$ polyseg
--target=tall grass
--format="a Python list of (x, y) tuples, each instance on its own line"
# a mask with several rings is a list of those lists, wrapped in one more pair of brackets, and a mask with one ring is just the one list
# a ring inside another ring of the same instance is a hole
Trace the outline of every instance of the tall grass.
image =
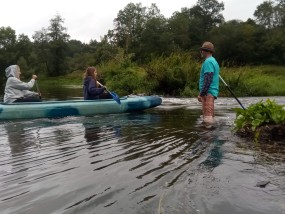
[[(230, 87), (235, 93), (238, 96), (285, 96), (285, 67), (273, 66), (254, 66), (256, 67), (248, 66), (243, 66), (245, 67), (233, 68), (221, 67), (221, 75)], [(220, 86), (221, 96), (227, 96), (228, 94), (224, 86)]]

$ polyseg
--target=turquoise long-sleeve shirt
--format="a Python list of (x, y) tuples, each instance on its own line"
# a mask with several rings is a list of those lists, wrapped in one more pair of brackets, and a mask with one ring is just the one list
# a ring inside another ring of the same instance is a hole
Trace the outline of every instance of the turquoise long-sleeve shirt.
[(207, 94), (210, 94), (214, 96), (215, 97), (217, 97), (219, 93), (219, 76), (220, 68), (218, 63), (214, 57), (213, 56), (209, 56), (211, 57), (206, 58), (202, 65), (200, 73), (199, 88), (200, 93), (203, 89), (205, 77), (204, 79), (205, 74), (209, 72), (213, 72), (214, 75), (213, 76), (212, 82), (209, 87), (208, 90)]

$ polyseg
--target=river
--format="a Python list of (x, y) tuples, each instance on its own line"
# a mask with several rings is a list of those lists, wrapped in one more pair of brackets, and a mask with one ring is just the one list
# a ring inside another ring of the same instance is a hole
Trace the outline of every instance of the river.
[[(285, 214), (285, 144), (260, 145), (252, 143), (235, 135), (232, 131), (235, 114), (232, 108), (240, 107), (234, 98), (218, 98), (215, 104), (216, 112), (216, 128), (206, 129), (201, 125), (201, 107), (195, 98), (164, 98), (161, 106), (140, 113), (100, 115), (89, 117), (73, 117), (11, 121), (0, 122), (0, 214), (55, 214), (62, 213), (135, 214), (187, 214)], [(268, 97), (253, 97), (249, 98), (239, 98), (245, 107)], [(280, 104), (285, 105), (285, 97), (269, 97)], [(264, 187), (258, 186), (259, 181), (269, 183)]]

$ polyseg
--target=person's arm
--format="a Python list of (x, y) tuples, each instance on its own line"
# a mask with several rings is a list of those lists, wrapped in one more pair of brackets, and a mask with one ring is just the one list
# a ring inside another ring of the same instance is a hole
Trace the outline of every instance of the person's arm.
[(95, 82), (95, 80), (93, 80), (89, 82), (88, 89), (89, 94), (91, 94), (95, 96), (102, 94), (104, 92), (105, 88), (97, 88)]
[(214, 74), (214, 72), (208, 72), (204, 74), (204, 80), (202, 89), (199, 95), (199, 96), (203, 97), (201, 96), (206, 96), (208, 93), (208, 91), (212, 82)]
[(21, 91), (23, 92), (24, 97), (34, 96), (38, 95), (36, 96), (40, 96), (38, 92), (37, 92), (26, 90)]
[(23, 82), (20, 80), (16, 78), (12, 78), (10, 81), (10, 83), (11, 87), (19, 90), (27, 90), (31, 89), (34, 85), (35, 81), (36, 80), (32, 79), (27, 83)]

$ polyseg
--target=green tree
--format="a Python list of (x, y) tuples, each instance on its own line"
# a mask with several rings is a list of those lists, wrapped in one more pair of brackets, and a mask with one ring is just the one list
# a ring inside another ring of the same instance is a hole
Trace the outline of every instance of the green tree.
[(224, 23), (224, 18), (220, 11), (224, 10), (224, 4), (219, 2), (215, 0), (198, 0), (196, 5), (191, 8), (182, 8), (180, 12), (175, 12), (169, 20), (169, 28), (175, 45), (178, 49), (189, 50), (189, 49), (196, 50), (198, 46), (200, 46), (203, 41), (208, 39), (208, 35), (211, 29), (215, 27), (220, 26)]
[(260, 47), (261, 43), (264, 42), (265, 37), (265, 33), (264, 29), (251, 22), (243, 22), (236, 20), (232, 20), (227, 22), (218, 28), (214, 28), (210, 33), (210, 40), (215, 44), (216, 48), (215, 55), (220, 63), (224, 62), (236, 65), (248, 64), (253, 63), (257, 63), (260, 56), (258, 53), (258, 49), (261, 53)]
[(190, 36), (191, 32), (193, 29), (190, 28), (190, 10), (187, 8), (183, 8), (182, 7), (181, 12), (176, 12), (169, 18), (168, 23), (168, 28), (172, 39), (172, 43), (174, 46), (176, 50), (185, 50), (190, 49), (191, 43), (193, 37)]
[(15, 52), (17, 59), (21, 58), (22, 56), (27, 63), (28, 65), (30, 62), (30, 56), (32, 52), (33, 48), (33, 44), (27, 35), (21, 34), (18, 37), (15, 47), (16, 47), (16, 51)]
[(142, 30), (141, 35), (140, 42), (134, 50), (135, 54), (135, 59), (140, 63), (148, 62), (151, 58), (159, 56), (163, 54), (170, 54), (172, 48), (170, 35), (168, 27), (167, 20), (160, 12), (160, 11), (155, 4), (152, 4), (150, 8), (147, 9), (146, 18), (143, 31)]
[(265, 27), (265, 28), (269, 28), (269, 29), (274, 27), (276, 23), (275, 24), (274, 13), (274, 2), (269, 0), (270, 1), (266, 1), (261, 4), (257, 6), (257, 8), (254, 13), (254, 15), (256, 18), (256, 22), (261, 25)]
[(285, 23), (285, 1), (283, 0), (278, 0), (274, 1), (268, 0), (269, 1), (264, 1), (264, 2), (257, 6), (257, 8), (254, 13), (254, 15), (256, 18), (256, 22), (261, 25), (268, 29), (279, 27), (283, 28), (283, 32), (284, 31)]
[(65, 53), (68, 66), (70, 68), (70, 72), (72, 72), (78, 70), (84, 70), (86, 66), (88, 63), (86, 62), (90, 61), (90, 55), (87, 51), (88, 49), (88, 45), (81, 42), (82, 41), (74, 40), (69, 40), (67, 43), (67, 49)]
[(17, 39), (15, 32), (11, 27), (1, 27), (0, 30), (0, 68), (1, 70), (5, 69), (8, 65), (17, 63), (16, 62), (16, 55), (14, 54), (15, 48), (16, 43)]
[(49, 59), (50, 55), (49, 50), (49, 38), (47, 33), (47, 29), (43, 28), (40, 30), (35, 32), (32, 37), (34, 40), (34, 52), (33, 56), (34, 62), (33, 64), (35, 68), (43, 73), (49, 73)]
[(278, 24), (278, 26), (282, 28), (283, 32), (285, 31), (285, 0), (278, 0), (278, 3), (275, 8), (275, 15), (276, 13), (275, 17), (276, 21)]
[(18, 57), (20, 58), (18, 59), (16, 64), (20, 66), (21, 70), (21, 78), (25, 79), (30, 78), (32, 78), (30, 77), (34, 74), (29, 70), (29, 68), (28, 64), (25, 58), (21, 56), (22, 57)]
[(199, 43), (199, 45), (205, 40), (207, 40), (208, 34), (210, 30), (214, 27), (220, 26), (220, 25), (224, 23), (224, 18), (222, 14), (220, 12), (224, 10), (224, 6), (223, 2), (220, 3), (216, 0), (198, 0), (197, 5), (193, 6), (195, 7), (190, 8), (190, 17), (191, 21), (190, 26), (191, 31), (190, 33), (190, 37), (195, 39), (193, 40), (196, 44)]
[(285, 26), (285, 0), (278, 0), (274, 2), (272, 1), (266, 1), (261, 4), (257, 6), (257, 8), (254, 13), (256, 20), (257, 24), (267, 29), (265, 33), (266, 39), (259, 45), (263, 48), (258, 51), (258, 53), (261, 57), (259, 59), (262, 63), (277, 64), (284, 64), (285, 56), (284, 52), (285, 48), (284, 42), (285, 42), (284, 36)]
[(47, 34), (49, 38), (49, 48), (51, 56), (50, 57), (50, 66), (49, 73), (47, 73), (51, 76), (56, 76), (61, 75), (67, 73), (67, 69), (68, 69), (66, 61), (66, 59), (67, 43), (69, 39), (70, 36), (66, 33), (66, 27), (63, 26), (64, 22), (64, 19), (58, 14), (56, 14), (55, 17), (50, 20), (50, 25), (48, 28), (48, 32)]
[(76, 40), (72, 39), (74, 40), (69, 40), (67, 43), (67, 49), (66, 54), (68, 57), (72, 57), (77, 54), (81, 54), (85, 52), (87, 49), (88, 45), (81, 42), (82, 41)]
[(67, 60), (69, 35), (66, 32), (66, 28), (63, 26), (64, 20), (59, 14), (56, 14), (55, 17), (50, 20), (50, 26), (47, 28), (43, 28), (39, 31), (36, 31), (33, 36), (35, 47), (35, 52), (37, 56), (38, 66), (37, 64), (37, 69), (46, 72), (48, 76), (55, 76), (62, 75), (67, 73), (68, 67)]
[[(284, 65), (285, 63), (285, 43), (284, 30), (277, 28), (279, 29), (273, 29), (269, 31), (271, 32), (267, 32), (266, 36), (266, 40), (264, 41), (263, 45), (261, 44), (264, 49), (264, 57), (259, 59), (263, 62), (261, 63), (263, 63), (279, 65)], [(261, 52), (260, 50), (259, 53)]]
[(10, 27), (1, 27), (0, 30), (0, 70), (2, 74), (0, 78), (0, 85), (1, 89), (3, 89), (5, 81), (6, 81), (5, 74), (4, 72), (5, 68), (12, 64), (16, 64), (16, 55), (14, 54), (15, 50), (16, 38), (15, 30), (14, 30)]
[(115, 58), (115, 57), (118, 52), (118, 48), (113, 44), (108, 42), (108, 38), (109, 37), (105, 36), (101, 39), (101, 42), (97, 42), (96, 40), (91, 40), (88, 46), (88, 52), (93, 54), (93, 65), (97, 65), (103, 63), (105, 63)]
[(141, 63), (144, 63), (150, 60), (154, 57), (156, 57), (164, 54), (169, 55), (173, 48), (167, 24), (167, 20), (162, 16), (160, 17), (155, 17), (148, 19), (145, 25), (145, 28), (142, 33), (140, 43), (136, 51), (136, 60)]
[(146, 7), (142, 7), (141, 3), (133, 4), (135, 3), (130, 3), (122, 10), (120, 10), (117, 16), (114, 21), (115, 28), (113, 31), (113, 39), (119, 47), (124, 48), (126, 53), (130, 53), (132, 52), (132, 48), (139, 44), (139, 43), (146, 19)]

